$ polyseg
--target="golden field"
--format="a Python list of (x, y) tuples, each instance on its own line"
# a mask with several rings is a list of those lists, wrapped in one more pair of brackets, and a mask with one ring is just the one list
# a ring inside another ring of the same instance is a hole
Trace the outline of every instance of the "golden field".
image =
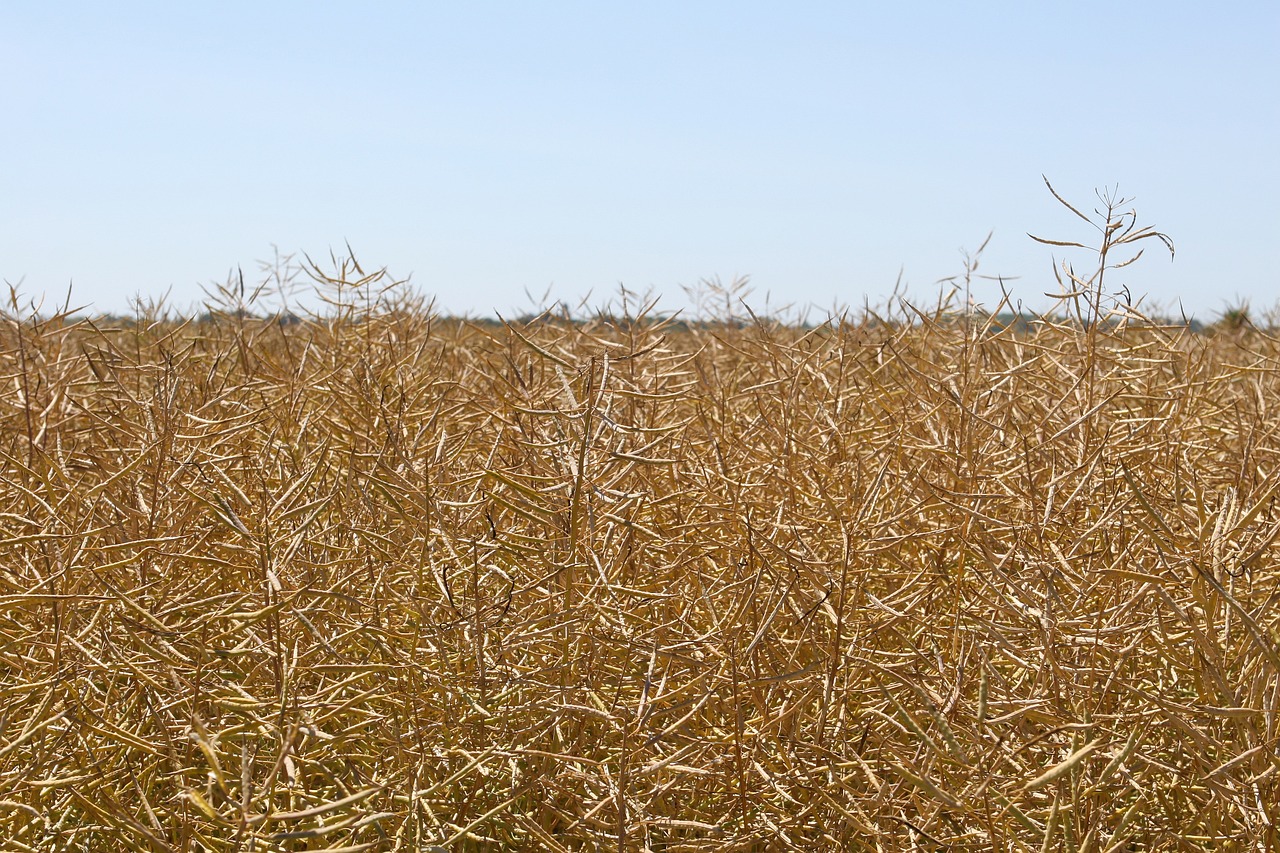
[(1270, 849), (1280, 817), (1280, 546), (1280, 340), (1245, 323), (1201, 334), (1181, 325), (1035, 320), (1014, 324), (944, 311), (840, 319), (811, 328), (766, 319), (685, 325), (647, 315), (497, 324), (441, 319), (418, 301), (354, 299), (296, 323), (223, 312), (193, 322), (143, 314), (127, 322), (7, 315), (0, 350), (0, 847), (22, 851), (569, 850), (1125, 850)]

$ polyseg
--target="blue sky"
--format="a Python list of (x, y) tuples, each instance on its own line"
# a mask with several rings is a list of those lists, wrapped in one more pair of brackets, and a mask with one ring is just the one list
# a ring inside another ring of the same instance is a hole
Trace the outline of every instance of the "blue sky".
[[(1026, 305), (1043, 307), (1058, 250), (1034, 244), (1025, 232), (1089, 242), (1095, 235), (1052, 200), (1040, 175), (1079, 206), (1094, 206), (1094, 188), (1120, 186), (1143, 222), (1169, 234), (1178, 246), (1174, 262), (1157, 246), (1114, 279), (1159, 305), (1207, 318), (1240, 299), (1268, 309), (1280, 298), (1276, 235), (1280, 228), (1280, 3), (1039, 3), (686, 3), (243, 3), (7, 3), (0, 24), (0, 163), (0, 275), (30, 299), (61, 300), (70, 284), (74, 302), (119, 312), (137, 295), (195, 307), (207, 286), (240, 265), (250, 280), (274, 248), (324, 258), (350, 245), (365, 266), (387, 266), (451, 312), (484, 315), (529, 309), (529, 294), (602, 306), (625, 287), (660, 294), (669, 311), (686, 305), (684, 288), (706, 278), (752, 277), (754, 305), (836, 306), (883, 302), (901, 274), (911, 296), (926, 302), (993, 229), (979, 272), (1020, 277), (1008, 286)], [(980, 283), (976, 298), (992, 304), (997, 285)]]

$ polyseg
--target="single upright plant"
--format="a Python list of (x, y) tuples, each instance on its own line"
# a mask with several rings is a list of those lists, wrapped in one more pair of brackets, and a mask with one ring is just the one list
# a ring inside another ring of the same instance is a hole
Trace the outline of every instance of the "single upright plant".
[[(1161, 241), (1169, 251), (1172, 259), (1175, 251), (1173, 242), (1169, 236), (1149, 226), (1138, 227), (1136, 213), (1133, 209), (1123, 210), (1134, 199), (1119, 196), (1116, 189), (1105, 189), (1096, 191), (1102, 207), (1094, 209), (1092, 218), (1065, 200), (1052, 186), (1047, 177), (1042, 176), (1046, 185), (1057, 201), (1100, 233), (1100, 240), (1096, 248), (1080, 242), (1054, 240), (1028, 234), (1033, 240), (1046, 245), (1083, 249), (1097, 253), (1097, 266), (1087, 278), (1077, 274), (1073, 266), (1065, 260), (1054, 267), (1054, 275), (1063, 292), (1047, 295), (1070, 303), (1077, 319), (1087, 328), (1114, 318), (1123, 323), (1134, 316), (1134, 307), (1127, 289), (1123, 288), (1116, 294), (1108, 294), (1105, 288), (1106, 272), (1129, 266), (1142, 256), (1144, 249), (1139, 246), (1132, 256), (1116, 262), (1115, 255), (1144, 240), (1155, 238)], [(1109, 305), (1105, 317), (1102, 309), (1108, 301)]]

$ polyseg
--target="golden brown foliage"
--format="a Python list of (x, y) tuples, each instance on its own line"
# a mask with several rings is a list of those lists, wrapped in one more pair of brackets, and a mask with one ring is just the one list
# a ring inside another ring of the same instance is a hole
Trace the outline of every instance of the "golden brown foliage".
[(1019, 329), (929, 315), (909, 323), (842, 322), (809, 330), (767, 322), (679, 327), (656, 320), (467, 324), (411, 307), (285, 324), (229, 314), (204, 322), (98, 323), (8, 318), (0, 356), (0, 833), (15, 850), (816, 849), (1189, 849), (1274, 844), (1280, 815), (1278, 545), (1280, 343), (1255, 329), (1202, 337), (1183, 328), (1035, 323)]

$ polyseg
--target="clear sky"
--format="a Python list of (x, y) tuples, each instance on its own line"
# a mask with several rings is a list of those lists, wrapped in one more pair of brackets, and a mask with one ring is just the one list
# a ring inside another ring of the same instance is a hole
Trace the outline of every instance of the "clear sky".
[[(994, 230), (979, 272), (1021, 277), (1009, 286), (1029, 306), (1043, 306), (1059, 251), (1032, 243), (1025, 232), (1088, 242), (1096, 236), (1047, 194), (1043, 173), (1067, 199), (1091, 208), (1095, 188), (1119, 186), (1140, 217), (1176, 241), (1174, 261), (1157, 245), (1115, 280), (1152, 301), (1207, 319), (1241, 298), (1268, 309), (1280, 299), (1280, 2), (1123, 2), (723, 2), (221, 3), (55, 2), (7, 2), (0, 17), (0, 275), (30, 298), (65, 296), (103, 311), (123, 311), (136, 294), (194, 308), (206, 287), (241, 265), (251, 283), (274, 248), (323, 258), (350, 245), (362, 263), (408, 277), (446, 311), (480, 315), (529, 309), (527, 294), (604, 305), (622, 286), (659, 294), (670, 311), (687, 304), (683, 289), (705, 278), (751, 275), (755, 305), (856, 306), (886, 299), (899, 275), (921, 302)], [(996, 286), (984, 282), (975, 295), (990, 304)]]

